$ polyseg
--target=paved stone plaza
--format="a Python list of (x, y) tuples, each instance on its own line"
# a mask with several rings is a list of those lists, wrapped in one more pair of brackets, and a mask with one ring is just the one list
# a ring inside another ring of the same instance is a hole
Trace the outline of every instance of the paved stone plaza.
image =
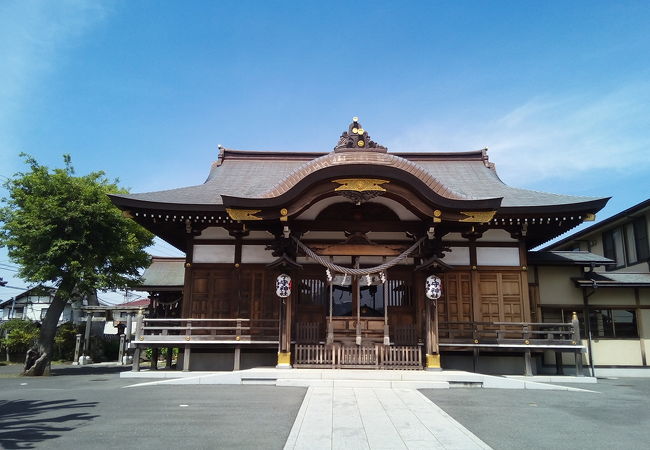
[(505, 449), (538, 448), (646, 448), (650, 437), (650, 414), (647, 408), (650, 379), (600, 379), (597, 384), (579, 385), (586, 390), (530, 390), (461, 388), (449, 389), (369, 388), (336, 386), (286, 387), (251, 385), (175, 385), (161, 383), (133, 386), (145, 381), (118, 377), (123, 368), (57, 366), (49, 378), (22, 378), (17, 376), (17, 366), (0, 367), (0, 447), (5, 448), (126, 448), (153, 449), (182, 447), (190, 449), (237, 448), (273, 449), (290, 448), (484, 448)]

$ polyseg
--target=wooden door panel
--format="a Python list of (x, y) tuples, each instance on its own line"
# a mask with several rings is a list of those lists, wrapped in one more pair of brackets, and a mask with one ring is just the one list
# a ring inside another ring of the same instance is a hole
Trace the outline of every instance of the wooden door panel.
[(450, 272), (442, 275), (442, 296), (437, 303), (438, 316), (440, 322), (466, 322), (472, 320), (471, 281), (469, 272)]
[(481, 307), (481, 321), (519, 322), (528, 320), (524, 317), (523, 298), (520, 273), (511, 272), (481, 272), (478, 274), (479, 282), (479, 291)]

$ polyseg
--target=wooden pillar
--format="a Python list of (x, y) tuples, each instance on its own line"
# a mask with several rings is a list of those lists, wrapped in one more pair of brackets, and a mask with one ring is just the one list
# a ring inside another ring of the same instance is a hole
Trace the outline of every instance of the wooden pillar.
[(327, 335), (327, 339), (326, 344), (333, 344), (334, 340), (333, 325), (333, 281), (329, 281), (329, 317)]
[(292, 329), (292, 321), (293, 299), (293, 292), (290, 296), (284, 299), (284, 315), (285, 313), (284, 322), (284, 333), (285, 337), (284, 344), (284, 352), (290, 353), (291, 349), (291, 345), (292, 335), (291, 331)]
[(636, 305), (635, 314), (637, 322), (638, 332), (640, 339), (639, 338), (642, 363), (643, 367), (647, 365), (647, 360), (645, 340), (644, 338), (646, 335), (645, 324), (644, 324), (642, 311), (640, 308), (640, 292), (638, 287), (634, 289), (635, 303)]
[(191, 219), (186, 219), (186, 225), (188, 233), (186, 235), (186, 256), (185, 263), (184, 284), (181, 308), (181, 317), (186, 318), (190, 317), (192, 300), (192, 273), (193, 251), (193, 237), (191, 233)]
[[(360, 305), (361, 300), (360, 295), (360, 279), (356, 276), (351, 279), (356, 293), (356, 334), (355, 341), (356, 345), (360, 346), (362, 342), (361, 330)], [(355, 265), (358, 267), (358, 264)]]
[[(384, 334), (383, 345), (390, 345), (390, 337), (388, 319), (388, 310), (389, 306), (388, 301), (389, 293), (389, 289), (387, 272), (385, 271), (383, 286), (384, 310)], [(383, 260), (384, 264), (386, 261), (386, 257), (384, 257)]]
[(158, 370), (159, 347), (153, 347), (151, 353), (151, 359), (150, 366), (151, 370)]
[(532, 322), (530, 300), (528, 284), (528, 279), (527, 252), (525, 244), (522, 238), (519, 245), (519, 253), (521, 272), (520, 271), (521, 287), (521, 296), (522, 306), (523, 322)]
[(278, 360), (276, 368), (291, 368), (291, 354), (290, 350), (291, 344), (291, 318), (292, 304), (291, 300), (293, 293), (288, 298), (278, 298), (280, 305), (279, 317), (280, 321), (279, 328), (279, 343)]
[(524, 353), (524, 361), (525, 365), (524, 374), (526, 376), (531, 376), (533, 375), (532, 366), (532, 362), (531, 353), (530, 349), (526, 349)]
[(556, 351), (554, 352), (555, 356), (556, 374), (559, 375), (564, 375), (563, 366), (562, 356), (562, 352), (560, 351)]
[(184, 348), (183, 366), (183, 370), (184, 372), (188, 372), (190, 370), (190, 366), (191, 348), (189, 344), (186, 344)]
[(483, 320), (481, 308), (481, 301), (479, 277), (477, 262), (476, 244), (472, 243), (475, 245), (470, 245), (469, 249), (470, 255), (470, 275), (472, 307), (472, 320), (475, 322), (479, 322)]
[[(576, 344), (581, 342), (580, 335), (580, 331), (578, 318), (576, 312), (572, 312), (572, 316), (573, 336), (573, 340)], [(582, 350), (576, 350), (575, 353), (576, 375), (580, 377), (584, 376), (583, 369)]]
[[(425, 301), (425, 306), (426, 346), (426, 370), (441, 370), (439, 349), (437, 339), (437, 326), (438, 328), (437, 311), (434, 303), (435, 301), (427, 298)], [(432, 318), (432, 312), (434, 315)]]
[(236, 345), (234, 349), (234, 355), (233, 370), (235, 371), (239, 371), (240, 369), (241, 355), (241, 347), (240, 345)]
[(171, 347), (167, 347), (166, 360), (165, 368), (166, 370), (170, 370), (172, 366), (173, 350), (173, 348)]

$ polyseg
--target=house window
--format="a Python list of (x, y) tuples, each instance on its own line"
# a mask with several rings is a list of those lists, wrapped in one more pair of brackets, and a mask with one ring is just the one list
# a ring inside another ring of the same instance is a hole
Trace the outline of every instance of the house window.
[(572, 316), (573, 312), (576, 312), (579, 324), (581, 338), (586, 338), (587, 334), (586, 329), (586, 324), (584, 318), (582, 306), (569, 308), (542, 307), (542, 322), (547, 323), (570, 323), (572, 320)]
[(616, 262), (615, 267), (607, 267), (610, 270), (636, 264), (647, 260), (650, 256), (650, 250), (648, 244), (648, 237), (646, 221), (644, 217), (640, 217), (629, 223), (623, 226), (604, 232), (603, 236), (604, 256), (613, 260)]
[(592, 334), (592, 338), (639, 338), (635, 311), (632, 309), (595, 309), (590, 311), (590, 325)]
[(23, 317), (24, 310), (21, 306), (21, 308), (16, 308), (14, 309), (12, 318), (22, 319)]
[(48, 308), (42, 308), (40, 311), (40, 319), (43, 320), (47, 314)]

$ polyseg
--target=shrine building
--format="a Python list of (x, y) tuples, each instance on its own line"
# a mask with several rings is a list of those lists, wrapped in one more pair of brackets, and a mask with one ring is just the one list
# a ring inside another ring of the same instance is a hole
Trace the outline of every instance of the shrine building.
[(537, 319), (538, 299), (529, 294), (528, 251), (593, 218), (609, 199), (546, 193), (511, 187), (502, 182), (485, 149), (465, 152), (392, 152), (372, 140), (356, 117), (330, 152), (241, 151), (222, 148), (204, 184), (162, 191), (110, 196), (114, 204), (135, 221), (185, 253), (182, 299), (175, 314), (159, 317), (139, 317), (132, 345), (136, 352), (134, 370), (138, 370), (139, 353), (143, 348), (180, 348), (179, 368), (186, 370), (234, 370), (258, 366), (405, 369), (467, 368), (479, 358), (517, 356), (531, 374), (531, 359), (545, 351), (581, 354), (584, 350), (576, 314), (547, 325)]

